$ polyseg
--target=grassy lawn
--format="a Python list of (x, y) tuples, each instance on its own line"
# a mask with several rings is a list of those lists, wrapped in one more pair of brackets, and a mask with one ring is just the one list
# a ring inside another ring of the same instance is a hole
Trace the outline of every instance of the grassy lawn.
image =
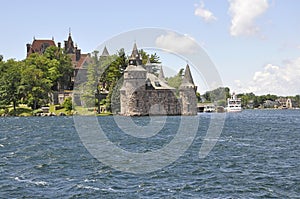
[(20, 106), (15, 109), (17, 110), (14, 110), (12, 106), (8, 106), (5, 108), (0, 109), (0, 115), (4, 115), (2, 114), (9, 116), (32, 116), (33, 114), (32, 109), (26, 106)]
[[(65, 108), (53, 105), (50, 105), (49, 108), (49, 112), (54, 113), (56, 114), (54, 115), (59, 115), (62, 113), (65, 115), (71, 115), (76, 114), (80, 115), (93, 116), (108, 116), (113, 114), (109, 112), (108, 112), (97, 114), (94, 110), (93, 108), (85, 108), (81, 106), (79, 106), (75, 107), (75, 112), (74, 110), (70, 111), (67, 111)], [(42, 111), (41, 109), (33, 110), (25, 105), (19, 105), (16, 109), (16, 111), (14, 111), (12, 106), (2, 107), (0, 109), (0, 116), (4, 115), (11, 116), (32, 116), (38, 113), (42, 113)]]

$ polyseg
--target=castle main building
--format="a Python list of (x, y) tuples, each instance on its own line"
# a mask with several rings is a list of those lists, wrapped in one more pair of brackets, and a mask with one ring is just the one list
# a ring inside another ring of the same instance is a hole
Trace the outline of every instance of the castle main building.
[(168, 85), (168, 84), (164, 76), (163, 69), (161, 68), (157, 77), (152, 71), (152, 66), (149, 59), (146, 65), (142, 65), (142, 58), (138, 51), (136, 43), (134, 45), (133, 50), (129, 60), (129, 64), (124, 72), (124, 81), (120, 91), (120, 115), (131, 116), (156, 115), (197, 115), (197, 110), (196, 87), (193, 81), (190, 70), (189, 65), (186, 66), (185, 73), (181, 84), (179, 88), (179, 97), (176, 96), (176, 89)]

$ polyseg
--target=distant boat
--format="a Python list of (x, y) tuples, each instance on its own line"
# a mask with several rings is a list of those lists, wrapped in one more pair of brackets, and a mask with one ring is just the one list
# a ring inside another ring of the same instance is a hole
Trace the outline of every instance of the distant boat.
[(215, 106), (210, 104), (208, 106), (207, 104), (204, 108), (204, 112), (210, 113), (211, 112), (215, 112), (216, 110)]
[(231, 96), (231, 98), (228, 98), (227, 101), (227, 109), (226, 107), (227, 112), (238, 112), (242, 111), (241, 103), (241, 99), (236, 96), (234, 92)]

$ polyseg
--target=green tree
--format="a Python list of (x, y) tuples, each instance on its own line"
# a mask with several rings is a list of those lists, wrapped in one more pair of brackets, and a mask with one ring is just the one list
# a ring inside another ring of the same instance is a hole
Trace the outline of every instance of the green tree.
[(52, 61), (57, 61), (57, 65), (56, 63), (51, 70), (53, 72), (51, 79), (53, 83), (52, 89), (55, 90), (67, 89), (71, 89), (72, 88), (72, 84), (71, 79), (73, 77), (74, 73), (74, 69), (71, 62), (71, 58), (68, 54), (64, 54), (62, 49), (55, 46), (50, 46), (52, 47), (48, 47), (43, 55), (44, 56), (48, 59)]
[(196, 92), (197, 103), (198, 102), (199, 104), (202, 100), (201, 99), (201, 94), (198, 92)]
[(180, 69), (178, 73), (174, 76), (172, 77), (166, 78), (167, 82), (170, 86), (175, 88), (176, 90), (176, 94), (178, 97), (179, 93), (179, 86), (180, 86), (182, 82), (182, 78), (184, 70), (185, 69)]
[(0, 78), (1, 83), (0, 86), (0, 104), (3, 105), (8, 105), (12, 104), (13, 106), (14, 111), (16, 111), (16, 108), (20, 100), (20, 94), (19, 90), (21, 78), (21, 70), (20, 70), (22, 62), (19, 62), (12, 59), (11, 59), (6, 62), (5, 63), (1, 61), (0, 66), (1, 64), (0, 69), (1, 73)]
[(99, 64), (98, 51), (94, 51), (93, 54), (93, 56), (91, 57), (93, 61), (88, 65), (87, 70), (87, 80), (82, 86), (82, 96), (81, 96), (84, 103), (84, 106), (89, 107), (94, 107), (95, 105), (95, 95), (97, 90), (98, 82), (98, 72)]
[(224, 104), (224, 100), (226, 103), (227, 98), (230, 97), (229, 91), (231, 90), (227, 87), (220, 87), (216, 89), (213, 89), (215, 90), (204, 92), (206, 93), (202, 96), (207, 100), (205, 101), (212, 102), (216, 102), (218, 104)]
[(64, 100), (63, 105), (63, 106), (66, 110), (67, 111), (69, 112), (72, 111), (73, 107), (72, 98), (70, 97), (68, 97)]
[(52, 93), (51, 88), (53, 85), (53, 83), (59, 75), (57, 68), (58, 61), (54, 59), (54, 60), (47, 59), (45, 56), (34, 53), (32, 54), (26, 59), (21, 71), (21, 75), (22, 77), (21, 81), (20, 92), (22, 93), (24, 102), (25, 102), (35, 110), (41, 106), (46, 104), (50, 102), (50, 94)]

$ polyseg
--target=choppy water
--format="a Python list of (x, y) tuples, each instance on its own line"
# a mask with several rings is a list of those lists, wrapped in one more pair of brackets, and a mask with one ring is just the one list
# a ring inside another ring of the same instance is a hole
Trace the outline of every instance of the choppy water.
[[(224, 129), (216, 145), (206, 158), (200, 159), (198, 154), (212, 114), (199, 114), (200, 123), (196, 137), (188, 150), (173, 164), (154, 172), (143, 174), (135, 174), (118, 171), (106, 166), (93, 157), (83, 145), (76, 131), (72, 117), (14, 118), (0, 118), (0, 198), (273, 198), (295, 198), (300, 196), (300, 110), (279, 110), (269, 111), (252, 110), (239, 113), (227, 114)], [(163, 143), (170, 142), (174, 136), (172, 128), (178, 128), (177, 121), (179, 117), (169, 117), (163, 131), (149, 142), (128, 139), (117, 130), (115, 134), (113, 117), (103, 117), (98, 119), (108, 128), (108, 137), (120, 146), (127, 150), (142, 152), (148, 148), (156, 148), (163, 147)], [(147, 124), (149, 117), (134, 118), (136, 123)]]

